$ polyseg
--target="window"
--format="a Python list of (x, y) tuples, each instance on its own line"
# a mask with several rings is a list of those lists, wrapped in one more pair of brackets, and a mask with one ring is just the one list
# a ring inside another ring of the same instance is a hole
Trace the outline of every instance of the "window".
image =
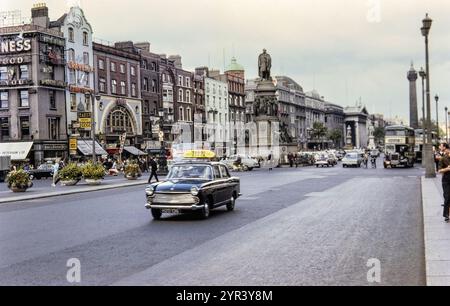
[(127, 109), (121, 106), (116, 106), (110, 113), (107, 118), (106, 123), (106, 127), (107, 133), (121, 133), (125, 132), (129, 133), (133, 133), (132, 122), (131, 117)]
[(188, 77), (185, 78), (186, 86), (186, 87), (190, 87), (190, 78)]
[(131, 75), (134, 76), (136, 75), (136, 68), (133, 66), (131, 66)]
[(74, 42), (74, 32), (73, 28), (69, 28), (68, 31), (68, 37), (70, 42)]
[(121, 94), (124, 95), (126, 95), (126, 83), (123, 81), (121, 81), (120, 86), (121, 90)]
[(29, 107), (29, 99), (28, 90), (23, 90), (21, 91), (20, 92), (20, 100), (19, 107)]
[(2, 92), (0, 92), (0, 108), (4, 109), (9, 107), (9, 93), (6, 91)]
[(71, 94), (70, 97), (70, 108), (72, 112), (73, 112), (77, 111), (76, 94)]
[(83, 34), (83, 45), (88, 46), (88, 33), (84, 31)]
[(125, 74), (125, 65), (124, 64), (120, 64), (120, 73)]
[(56, 100), (55, 95), (56, 97), (56, 92), (52, 90), (50, 91), (49, 92), (49, 101), (50, 109), (56, 109)]
[(76, 71), (72, 69), (70, 69), (69, 72), (69, 83), (75, 85), (77, 81), (76, 78)]
[(89, 54), (88, 52), (84, 52), (83, 55), (83, 62), (85, 65), (89, 65)]
[(183, 100), (183, 90), (181, 89), (179, 89), (179, 92), (178, 101), (182, 102)]
[(5, 117), (1, 118), (0, 119), (0, 135), (2, 140), (6, 140), (9, 139), (9, 119)]
[(112, 80), (111, 83), (111, 90), (112, 94), (117, 94), (117, 82), (116, 80)]
[(48, 123), (49, 139), (52, 140), (58, 140), (59, 138), (59, 118), (48, 118)]
[(99, 81), (99, 91), (105, 93), (106, 91), (106, 80), (104, 78), (100, 78)]
[(215, 179), (220, 179), (221, 177), (220, 171), (219, 170), (219, 166), (215, 165), (213, 168), (214, 176)]
[(188, 89), (186, 92), (186, 102), (190, 103), (191, 101), (190, 91)]
[(28, 79), (29, 77), (28, 65), (21, 65), (19, 66), (20, 72), (20, 79)]
[(145, 91), (149, 91), (149, 82), (148, 78), (144, 78), (143, 81), (143, 90)]
[(73, 49), (69, 49), (68, 52), (68, 60), (74, 62), (75, 60), (75, 50)]
[(30, 139), (30, 122), (29, 117), (20, 117), (20, 125), (21, 135), (21, 139)]
[(90, 111), (91, 105), (91, 97), (89, 96), (85, 96), (85, 99), (86, 111)]
[(220, 170), (222, 178), (230, 178), (230, 175), (227, 168), (225, 166), (221, 165), (219, 166), (220, 168)]
[(133, 97), (136, 97), (137, 96), (136, 91), (136, 85), (137, 84), (133, 83), (131, 85), (131, 93)]
[(112, 62), (111, 62), (110, 66), (111, 64), (111, 70), (112, 72), (116, 72), (116, 63)]
[(100, 59), (98, 61), (98, 66), (100, 70), (104, 70), (104, 60)]
[(178, 79), (178, 85), (181, 86), (182, 86), (182, 78), (183, 80), (182, 76), (179, 76)]
[(152, 81), (152, 92), (155, 93), (157, 91), (156, 86), (156, 81), (154, 78)]
[(179, 119), (180, 121), (184, 121), (184, 114), (183, 107), (180, 107), (179, 110)]
[(8, 80), (8, 74), (7, 67), (5, 66), (1, 66), (0, 69), (0, 81), (3, 81)]
[(148, 70), (149, 66), (148, 65), (148, 61), (144, 59), (142, 62), (142, 65), (143, 69)]
[(192, 109), (188, 108), (186, 110), (186, 120), (188, 121), (192, 121), (191, 114), (191, 110)]

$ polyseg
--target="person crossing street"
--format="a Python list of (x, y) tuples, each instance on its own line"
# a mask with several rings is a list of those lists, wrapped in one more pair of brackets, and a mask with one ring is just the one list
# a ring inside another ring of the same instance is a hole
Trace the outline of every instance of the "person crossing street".
[(151, 172), (150, 175), (148, 182), (150, 184), (153, 177), (155, 177), (156, 181), (159, 182), (158, 175), (157, 177), (157, 172), (158, 166), (155, 160), (154, 161), (154, 157), (150, 157), (149, 165), (150, 171)]

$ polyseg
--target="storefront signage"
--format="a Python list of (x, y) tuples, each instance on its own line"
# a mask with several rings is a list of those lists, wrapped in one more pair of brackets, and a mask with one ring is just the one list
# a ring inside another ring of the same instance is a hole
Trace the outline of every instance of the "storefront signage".
[(78, 112), (78, 118), (91, 118), (91, 112)]
[(53, 87), (64, 88), (66, 87), (66, 83), (64, 81), (56, 80), (46, 79), (48, 80), (40, 80), (40, 85), (43, 86), (48, 86)]
[(0, 81), (0, 87), (5, 87), (22, 86), (28, 86), (33, 84), (33, 81), (31, 80), (25, 79), (27, 80), (10, 80)]
[(41, 42), (45, 43), (59, 46), (64, 47), (65, 45), (65, 40), (60, 38), (55, 37), (47, 35), (41, 34), (39, 38), (40, 42)]
[(85, 94), (88, 93), (93, 93), (93, 90), (90, 88), (79, 87), (71, 85), (69, 87), (69, 91), (72, 93), (81, 93)]
[(28, 57), (11, 57), (1, 58), (0, 60), (0, 64), (5, 65), (13, 65), (17, 64), (18, 65), (31, 62), (31, 57), (27, 56)]
[(77, 138), (75, 137), (70, 137), (69, 142), (69, 147), (70, 155), (76, 155), (77, 153)]
[(27, 38), (28, 39), (22, 39), (16, 40), (14, 39), (2, 40), (0, 44), (0, 54), (17, 53), (18, 53), (31, 50), (31, 39)]
[(44, 144), (44, 150), (51, 151), (66, 151), (67, 149), (67, 144)]
[(71, 69), (79, 71), (89, 72), (89, 73), (93, 72), (93, 68), (91, 66), (84, 64), (77, 63), (72, 61), (69, 61), (68, 64), (69, 69)]
[(79, 121), (80, 127), (81, 129), (90, 130), (92, 128), (91, 119), (89, 118), (80, 118)]

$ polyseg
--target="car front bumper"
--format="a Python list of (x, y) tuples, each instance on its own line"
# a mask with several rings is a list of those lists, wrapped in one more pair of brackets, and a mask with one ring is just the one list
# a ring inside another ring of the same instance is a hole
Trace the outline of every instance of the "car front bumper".
[(186, 210), (197, 211), (195, 210), (200, 210), (204, 208), (205, 204), (185, 205), (174, 205), (156, 204), (146, 203), (145, 208), (150, 209), (159, 209), (163, 210), (168, 209)]

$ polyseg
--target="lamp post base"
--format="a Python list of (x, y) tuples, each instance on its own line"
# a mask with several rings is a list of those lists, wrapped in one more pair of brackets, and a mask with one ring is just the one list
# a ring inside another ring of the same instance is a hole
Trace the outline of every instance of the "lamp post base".
[(428, 178), (436, 178), (436, 172), (435, 165), (432, 148), (432, 144), (426, 144), (424, 145), (423, 156), (423, 160), (425, 163), (425, 171), (426, 169), (425, 177)]

